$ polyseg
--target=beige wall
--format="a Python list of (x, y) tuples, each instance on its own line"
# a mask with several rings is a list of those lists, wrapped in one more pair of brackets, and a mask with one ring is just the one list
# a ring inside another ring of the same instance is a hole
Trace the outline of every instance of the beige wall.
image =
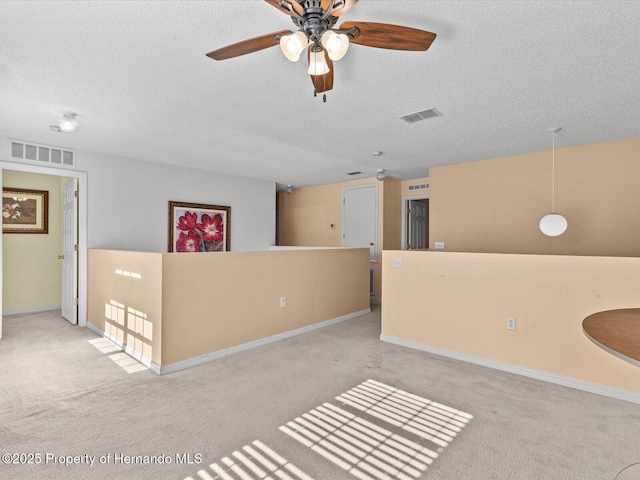
[(3, 174), (3, 187), (22, 188), (37, 190), (45, 190), (49, 192), (48, 201), (49, 205), (48, 234), (3, 234), (2, 262), (3, 276), (2, 312), (10, 312), (60, 306), (62, 294), (61, 285), (62, 265), (57, 256), (62, 253), (62, 187), (61, 178), (57, 176), (5, 170)]
[(551, 211), (551, 151), (546, 151), (435, 168), (430, 168), (430, 247), (437, 241), (444, 241), (447, 251), (623, 256), (640, 256), (640, 197), (637, 184), (640, 178), (640, 136), (630, 139), (566, 148), (555, 148), (555, 172), (556, 210), (567, 218), (569, 226), (565, 234), (556, 238), (547, 237), (540, 232), (538, 225), (540, 218)]
[[(587, 339), (582, 329), (582, 322), (589, 314), (610, 309), (637, 307), (640, 288), (640, 258), (484, 254), (413, 251), (385, 251), (383, 257), (382, 335), (423, 345), (429, 346), (640, 394), (640, 369), (606, 352)], [(506, 318), (511, 316), (517, 318), (517, 331), (506, 330)], [(392, 258), (402, 258), (402, 269), (392, 269)]]
[[(164, 366), (212, 352), (228, 348), (368, 309), (369, 305), (368, 280), (368, 265), (369, 255), (367, 249), (339, 249), (335, 250), (305, 250), (258, 252), (229, 252), (223, 255), (198, 255), (170, 254), (164, 255), (163, 353), (161, 358)], [(286, 297), (286, 307), (280, 308), (280, 297)]]
[[(137, 353), (159, 365), (161, 364), (162, 329), (162, 254), (156, 253), (88, 249), (88, 322), (104, 332), (113, 339), (128, 346)], [(141, 278), (123, 273), (139, 274)], [(118, 275), (117, 270), (123, 272)]]
[[(368, 269), (369, 259), (368, 249), (345, 249), (239, 252), (227, 252), (223, 254), (165, 254), (91, 249), (89, 253), (88, 278), (89, 289), (88, 322), (160, 366), (165, 366), (293, 330), (369, 309)], [(141, 278), (116, 274), (116, 269), (139, 274)], [(280, 297), (286, 297), (286, 307), (280, 308)]]
[[(283, 246), (342, 246), (342, 188), (373, 184), (378, 186), (378, 257), (388, 244), (393, 248), (400, 248), (401, 222), (401, 183), (397, 180), (389, 178), (380, 183), (374, 177), (346, 182), (294, 189), (293, 194), (279, 193), (279, 243)], [(369, 265), (375, 270), (375, 296), (381, 297), (382, 272), (379, 261)], [(333, 230), (331, 224), (336, 225)]]

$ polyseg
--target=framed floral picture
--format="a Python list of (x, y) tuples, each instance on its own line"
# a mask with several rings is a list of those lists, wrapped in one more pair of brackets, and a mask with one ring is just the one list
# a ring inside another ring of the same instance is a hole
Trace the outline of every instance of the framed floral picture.
[(230, 213), (231, 207), (205, 204), (169, 201), (169, 217), (168, 252), (213, 252), (230, 251)]
[(2, 229), (3, 233), (23, 233), (48, 234), (48, 191), (12, 188), (7, 187), (3, 188), (2, 201)]

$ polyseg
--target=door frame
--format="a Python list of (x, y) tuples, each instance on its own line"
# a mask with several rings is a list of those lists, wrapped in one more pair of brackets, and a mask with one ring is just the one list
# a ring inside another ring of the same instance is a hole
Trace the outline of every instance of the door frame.
[[(407, 226), (408, 228), (407, 219), (407, 205), (409, 201), (416, 200), (422, 200), (430, 198), (428, 193), (420, 195), (402, 197), (402, 211), (401, 216), (402, 220), (401, 227), (401, 250), (407, 250)], [(426, 248), (430, 248), (428, 243)]]
[[(88, 230), (88, 211), (87, 172), (18, 163), (0, 160), (0, 180), (5, 170), (51, 175), (61, 177), (78, 178), (78, 189), (79, 193), (78, 202), (78, 259), (78, 326), (86, 327), (87, 319), (87, 252)], [(2, 336), (2, 286), (3, 280), (2, 261), (0, 256), (0, 340)], [(3, 248), (2, 236), (0, 234), (0, 255)]]

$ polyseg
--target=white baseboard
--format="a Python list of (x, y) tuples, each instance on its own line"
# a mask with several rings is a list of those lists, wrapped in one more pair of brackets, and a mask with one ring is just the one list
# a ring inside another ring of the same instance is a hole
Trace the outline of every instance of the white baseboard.
[(540, 380), (621, 400), (627, 401), (633, 403), (640, 404), (640, 394), (604, 386), (563, 376), (538, 371), (478, 357), (449, 350), (400, 339), (384, 335), (380, 335), (380, 340), (397, 345), (414, 349), (479, 365)]
[(135, 359), (154, 372), (159, 374), (159, 367), (150, 360), (139, 353), (134, 351), (131, 347), (118, 340), (114, 337), (108, 335), (98, 327), (88, 322), (85, 326), (100, 336), (110, 341), (120, 348), (123, 351)]
[(213, 352), (189, 359), (164, 366), (158, 366), (152, 363), (150, 368), (161, 375), (174, 372), (212, 361), (217, 359), (282, 340), (288, 338), (326, 327), (332, 325), (363, 315), (370, 313), (372, 309), (367, 309), (349, 314), (293, 330), (260, 339), (225, 349)]
[(53, 306), (49, 306), (23, 309), (2, 311), (2, 316), (6, 316), (24, 314), (36, 313), (54, 310), (61, 310), (61, 305), (55, 305)]

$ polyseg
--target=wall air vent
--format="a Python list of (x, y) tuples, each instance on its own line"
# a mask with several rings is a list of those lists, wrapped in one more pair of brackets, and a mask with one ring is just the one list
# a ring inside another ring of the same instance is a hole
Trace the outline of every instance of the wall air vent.
[(9, 143), (9, 159), (23, 163), (31, 164), (46, 165), (54, 167), (67, 168), (75, 168), (76, 151), (72, 149), (21, 141), (12, 139)]
[(355, 175), (359, 175), (363, 173), (359, 171), (352, 171), (354, 172), (349, 172), (346, 174), (351, 176)]
[(440, 112), (434, 108), (406, 115), (399, 117), (403, 120), (408, 123), (414, 123), (423, 120), (443, 115)]
[(424, 183), (422, 184), (418, 184), (410, 185), (408, 186), (408, 190), (412, 191), (413, 190), (421, 190), (430, 188), (428, 183)]

